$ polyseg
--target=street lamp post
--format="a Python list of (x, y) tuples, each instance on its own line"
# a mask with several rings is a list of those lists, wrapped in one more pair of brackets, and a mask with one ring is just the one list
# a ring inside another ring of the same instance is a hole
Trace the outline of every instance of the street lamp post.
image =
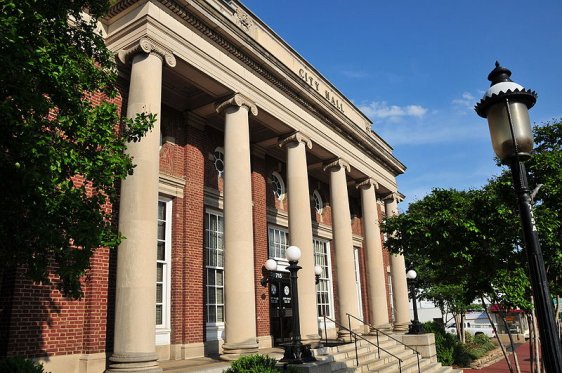
[[(300, 328), (300, 321), (298, 295), (298, 278), (297, 273), (301, 268), (298, 264), (301, 254), (301, 250), (296, 246), (291, 246), (286, 249), (286, 257), (289, 263), (287, 269), (290, 273), (290, 286), (292, 318), (292, 332), (291, 343), (283, 345), (284, 349), (284, 357), (279, 361), (291, 364), (299, 364), (316, 361), (310, 349), (310, 345), (305, 345), (301, 343)], [(277, 268), (277, 262), (272, 259), (268, 259), (264, 266), (269, 273)], [(316, 266), (314, 270), (317, 282), (321, 273), (321, 267)], [(261, 281), (262, 286), (265, 286), (269, 280), (266, 276)]]
[(413, 309), (414, 319), (410, 325), (409, 324), (409, 329), (407, 334), (421, 334), (425, 333), (424, 329), (420, 322), (418, 317), (416, 297), (416, 282), (417, 274), (415, 270), (411, 269), (405, 274), (410, 285), (410, 294), (412, 301), (413, 305)]
[(501, 66), (496, 61), (496, 68), (489, 74), (488, 78), (492, 83), (482, 99), (475, 107), (477, 114), (483, 118), (487, 118), (494, 151), (503, 163), (509, 164), (511, 170), (520, 213), (525, 245), (528, 258), (530, 277), (533, 294), (536, 300), (535, 304), (544, 365), (547, 373), (562, 373), (562, 355), (560, 339), (557, 334), (552, 303), (548, 288), (548, 284), (544, 262), (532, 211), (530, 192), (528, 185), (526, 169), (524, 163), (530, 156), (533, 146), (533, 139), (528, 111), (535, 103), (537, 96), (535, 92), (524, 88), (510, 79), (511, 71)]

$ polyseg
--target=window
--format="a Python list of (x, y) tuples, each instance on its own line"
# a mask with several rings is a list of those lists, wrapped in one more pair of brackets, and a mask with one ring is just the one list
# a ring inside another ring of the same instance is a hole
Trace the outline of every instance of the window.
[(286, 261), (286, 257), (285, 252), (288, 245), (288, 234), (287, 230), (282, 229), (275, 227), (269, 227), (268, 231), (269, 251), (269, 258)]
[(224, 217), (219, 213), (207, 211), (205, 221), (205, 247), (206, 255), (205, 259), (206, 271), (206, 303), (207, 323), (220, 323), (224, 322), (224, 247), (223, 241), (224, 229)]
[(325, 316), (332, 317), (333, 315), (332, 298), (331, 269), (328, 243), (329, 242), (317, 239), (313, 239), (315, 265), (318, 265), (322, 268), (322, 272), (319, 278), (319, 281), (316, 287), (317, 293), (317, 298), (318, 316), (321, 317)]
[(313, 202), (315, 209), (317, 213), (321, 214), (323, 209), (323, 202), (322, 198), (319, 193), (316, 189), (313, 193)]
[(354, 261), (355, 271), (354, 269), (355, 275), (356, 289), (358, 304), (359, 315), (356, 316), (363, 320), (363, 311), (362, 294), (360, 274), (359, 259), (359, 248), (355, 247), (354, 247), (353, 251), (354, 253)]
[(171, 281), (170, 277), (171, 271), (171, 232), (172, 202), (170, 199), (160, 198), (158, 202), (157, 231), (157, 239), (156, 248), (157, 254), (156, 301), (156, 344), (170, 344), (170, 285)]
[(281, 176), (278, 172), (273, 172), (271, 175), (271, 182), (272, 188), (275, 198), (279, 199), (280, 200), (284, 199), (286, 191), (285, 186), (285, 185)]
[(225, 168), (224, 161), (224, 151), (222, 147), (217, 147), (214, 152), (214, 165), (219, 175), (219, 177), (223, 177)]

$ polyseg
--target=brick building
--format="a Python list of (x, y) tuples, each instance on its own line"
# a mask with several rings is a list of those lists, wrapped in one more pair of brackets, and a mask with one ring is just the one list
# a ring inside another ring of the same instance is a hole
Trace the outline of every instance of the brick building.
[[(348, 313), (386, 330), (404, 331), (409, 323), (404, 257), (390, 255), (384, 249), (378, 222), (386, 214), (396, 214), (400, 196), (395, 178), (406, 169), (392, 154), (392, 148), (371, 129), (371, 122), (321, 74), (238, 1), (214, 0), (123, 0), (114, 5), (102, 26), (108, 47), (118, 54), (124, 113), (130, 117), (143, 110), (158, 114), (154, 129), (140, 142), (128, 146), (137, 164), (134, 174), (122, 182), (118, 226), (127, 239), (116, 250), (98, 249), (84, 283), (85, 298), (78, 301), (65, 300), (54, 286), (36, 285), (17, 275), (2, 282), (3, 308), (1, 354), (41, 357), (51, 372), (157, 372), (159, 360), (189, 358), (213, 354), (234, 355), (269, 347), (286, 339), (290, 317), (284, 317), (283, 302), (273, 302), (287, 284), (285, 250), (291, 244), (301, 248), (299, 287), (301, 337), (314, 344), (324, 332), (324, 316), (345, 324)], [(269, 283), (262, 287), (265, 260), (276, 259), (277, 270)], [(325, 332), (334, 337), (339, 330), (329, 319)], [(319, 283), (315, 284), (314, 265), (322, 267)]]

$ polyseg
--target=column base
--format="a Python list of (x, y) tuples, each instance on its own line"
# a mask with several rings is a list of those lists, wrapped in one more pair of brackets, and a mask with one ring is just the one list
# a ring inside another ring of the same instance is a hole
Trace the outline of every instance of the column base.
[(109, 359), (109, 368), (104, 372), (109, 373), (159, 373), (163, 372), (158, 363), (158, 355), (155, 353), (124, 353), (122, 354), (113, 354)]
[(369, 330), (369, 334), (377, 333), (376, 332), (377, 329), (381, 331), (386, 333), (388, 332), (392, 332), (393, 330), (393, 328), (391, 324), (390, 323), (387, 323), (383, 324), (374, 326), (370, 326)]
[(407, 323), (395, 323), (394, 326), (393, 331), (396, 332), (401, 333), (399, 332), (404, 332), (408, 331), (408, 329), (410, 324), (409, 322)]
[(237, 359), (241, 355), (249, 354), (258, 352), (258, 347), (259, 347), (258, 343), (224, 343), (222, 347), (224, 353), (219, 356), (223, 360), (231, 361)]

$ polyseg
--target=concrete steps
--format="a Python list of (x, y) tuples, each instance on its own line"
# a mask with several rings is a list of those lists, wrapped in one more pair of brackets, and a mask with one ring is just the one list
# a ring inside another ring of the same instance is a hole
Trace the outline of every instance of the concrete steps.
[[(378, 349), (375, 345), (377, 341), (375, 336), (365, 336), (363, 337), (374, 344), (358, 339), (356, 347), (354, 342), (331, 347), (325, 347), (314, 350), (315, 357), (320, 360), (325, 360), (330, 362), (331, 373), (364, 373), (368, 372), (377, 373), (418, 373), (418, 362), (416, 354), (410, 349), (406, 347), (394, 340), (385, 336), (379, 336), (380, 356)], [(454, 370), (450, 367), (425, 359), (420, 356), (419, 365), (420, 372), (425, 373), (462, 373), (462, 370)], [(400, 368), (399, 359), (402, 360)]]

